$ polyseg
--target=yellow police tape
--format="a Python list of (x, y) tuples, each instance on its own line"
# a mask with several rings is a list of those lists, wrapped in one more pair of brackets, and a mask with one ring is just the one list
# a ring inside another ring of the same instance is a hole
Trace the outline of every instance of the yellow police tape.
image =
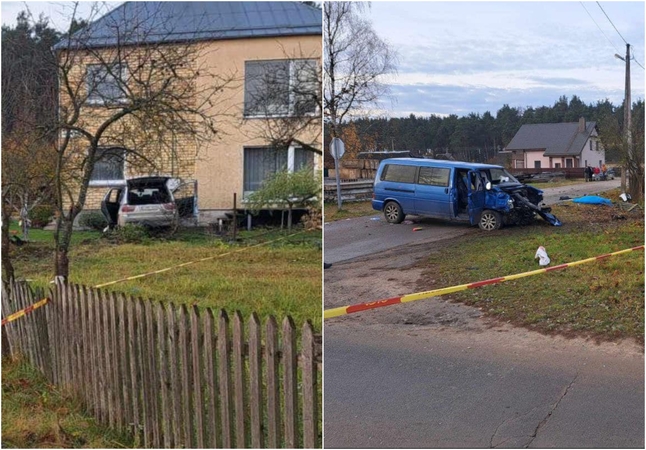
[(254, 245), (244, 247), (240, 249), (218, 255), (207, 257), (177, 265), (154, 271), (134, 276), (128, 277), (105, 283), (95, 285), (94, 288), (99, 288), (123, 282), (141, 278), (148, 276), (166, 272), (171, 270), (206, 261), (226, 256), (248, 250), (249, 249), (259, 247), (277, 242), (305, 232), (303, 230), (284, 237)]
[(502, 277), (471, 283), (438, 289), (422, 292), (404, 295), (403, 296), (352, 305), (333, 308), (324, 311), (324, 319), (336, 317), (353, 313), (409, 302), (420, 300), (484, 286), (518, 279), (557, 270), (561, 270), (569, 267), (583, 264), (638, 250), (644, 250), (644, 245), (573, 262)]
[[(154, 271), (109, 282), (96, 285), (93, 288), (99, 288), (119, 283), (169, 271), (173, 269), (184, 267), (193, 264), (226, 256), (248, 250), (249, 249), (259, 247), (281, 241), (302, 233), (305, 231), (303, 230), (280, 238), (265, 242), (244, 247), (240, 249), (233, 251), (184, 263), (177, 265)], [(35, 309), (45, 305), (49, 302), (50, 298), (45, 298), (30, 306), (22, 310), (16, 312), (3, 319), (1, 323), (3, 325), (26, 315)]]

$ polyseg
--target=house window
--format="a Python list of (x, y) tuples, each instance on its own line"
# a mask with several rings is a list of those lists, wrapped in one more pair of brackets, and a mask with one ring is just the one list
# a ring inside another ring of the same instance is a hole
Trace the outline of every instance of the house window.
[(119, 64), (110, 66), (103, 64), (93, 64), (87, 66), (86, 76), (87, 102), (94, 104), (116, 103), (124, 100), (126, 96), (123, 86), (126, 75), (127, 66)]
[(125, 179), (124, 174), (125, 156), (125, 152), (123, 148), (108, 148), (106, 149), (97, 149), (96, 160), (90, 180), (90, 185), (121, 185)]
[(595, 150), (598, 151), (599, 151), (599, 145), (598, 141), (595, 141)]
[(591, 152), (593, 149), (593, 142), (591, 139), (589, 142), (589, 148)]
[(244, 148), (244, 172), (243, 189), (245, 195), (260, 189), (265, 181), (277, 172), (284, 170), (288, 170), (291, 172), (298, 171), (306, 167), (313, 167), (314, 163), (314, 153), (298, 147), (290, 147), (287, 149), (277, 149), (269, 147), (260, 147), (258, 148)]
[(555, 163), (554, 166), (554, 168), (561, 168), (561, 163)]
[(541, 161), (535, 161), (534, 164), (534, 168), (540, 169), (541, 167)]
[(566, 168), (572, 168), (573, 166), (573, 160), (569, 158), (565, 160), (566, 164)]
[(248, 117), (299, 116), (316, 113), (318, 92), (318, 66), (316, 60), (300, 59), (293, 60), (247, 61), (245, 65), (245, 94), (244, 115)]

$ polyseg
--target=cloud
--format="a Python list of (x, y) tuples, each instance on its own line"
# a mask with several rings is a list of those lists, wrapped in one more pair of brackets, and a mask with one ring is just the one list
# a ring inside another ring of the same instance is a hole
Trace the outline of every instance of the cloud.
[[(398, 75), (385, 77), (384, 82), (392, 87), (396, 101), (391, 111), (401, 113), (426, 111), (444, 114), (478, 112), (498, 109), (505, 103), (518, 106), (549, 106), (562, 95), (578, 95), (587, 103), (607, 98), (616, 104), (622, 103), (624, 92), (624, 78), (623, 63), (614, 58), (614, 52), (624, 53), (625, 46), (605, 17), (594, 3), (586, 3), (587, 8), (612, 42), (608, 42), (578, 2), (374, 2), (370, 8), (375, 30), (399, 52)], [(640, 62), (644, 63), (644, 3), (612, 3), (605, 8), (626, 39), (636, 43), (635, 55)], [(644, 98), (644, 70), (633, 64), (632, 98)]]

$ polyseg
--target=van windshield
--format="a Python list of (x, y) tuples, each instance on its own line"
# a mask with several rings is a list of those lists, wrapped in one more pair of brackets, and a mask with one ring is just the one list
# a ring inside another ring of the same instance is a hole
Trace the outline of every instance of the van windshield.
[(502, 168), (493, 168), (487, 170), (487, 176), (493, 185), (504, 183), (519, 183), (519, 181), (507, 171)]

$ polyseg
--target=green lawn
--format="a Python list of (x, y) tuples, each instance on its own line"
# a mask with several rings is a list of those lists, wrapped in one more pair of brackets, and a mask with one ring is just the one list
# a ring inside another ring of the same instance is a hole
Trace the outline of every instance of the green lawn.
[(84, 412), (79, 402), (71, 396), (63, 394), (54, 386), (48, 383), (45, 377), (36, 369), (20, 360), (14, 361), (9, 358), (2, 359), (2, 448), (132, 448), (134, 444), (131, 440), (97, 424), (95, 420)]
[[(601, 339), (632, 338), (644, 343), (644, 251), (636, 251), (595, 262), (535, 276), (461, 292), (450, 296), (456, 300), (481, 308), (485, 313), (498, 319), (540, 331), (593, 336)], [(563, 223), (563, 227), (551, 227), (540, 219), (532, 226), (503, 228), (492, 233), (475, 233), (436, 251), (424, 264), (425, 272), (417, 289), (426, 290), (489, 279), (539, 269), (538, 261), (534, 256), (538, 246), (544, 246), (550, 258), (552, 266), (588, 258), (644, 244), (644, 212), (638, 208), (628, 213), (620, 211), (617, 207), (584, 205), (564, 203), (553, 208), (553, 212)], [(625, 219), (615, 220), (612, 215), (623, 215)], [(615, 198), (619, 190), (614, 190), (609, 198)]]
[[(134, 296), (177, 303), (194, 304), (205, 307), (224, 308), (231, 312), (237, 309), (247, 318), (254, 310), (263, 318), (273, 314), (280, 320), (285, 315), (291, 315), (299, 326), (309, 318), (317, 330), (321, 330), (321, 298), (322, 286), (321, 263), (321, 232), (304, 232), (265, 246), (245, 249), (251, 245), (270, 241), (289, 235), (279, 230), (260, 230), (240, 233), (240, 243), (231, 244), (198, 230), (189, 230), (167, 239), (155, 238), (142, 243), (117, 245), (105, 239), (97, 232), (76, 232), (70, 256), (71, 263), (70, 282), (92, 286), (172, 266), (186, 262), (218, 255), (227, 255), (160, 274), (116, 284), (105, 288)], [(52, 254), (53, 244), (51, 231), (30, 230), (30, 243), (21, 247), (14, 247), (12, 252), (17, 276), (31, 280), (34, 285), (46, 286), (52, 278), (53, 271)]]
[(324, 218), (325, 222), (329, 222), (347, 219), (348, 218), (376, 215), (383, 214), (379, 211), (377, 211), (372, 208), (371, 201), (361, 201), (357, 202), (344, 202), (340, 211), (336, 203), (329, 202), (324, 204)]

